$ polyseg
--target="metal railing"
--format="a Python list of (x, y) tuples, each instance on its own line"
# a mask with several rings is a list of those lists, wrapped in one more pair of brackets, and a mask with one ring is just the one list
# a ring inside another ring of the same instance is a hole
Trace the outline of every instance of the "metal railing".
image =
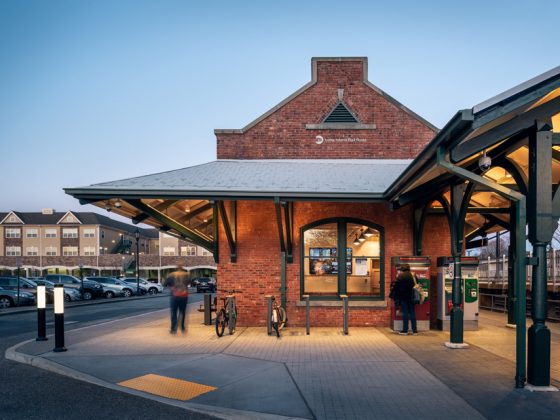
[[(507, 312), (507, 294), (497, 294), (479, 293), (479, 308), (497, 312), (501, 312), (503, 313)], [(560, 300), (554, 300), (548, 299), (548, 309), (547, 320), (552, 321), (560, 322)], [(531, 301), (530, 297), (527, 297), (526, 314), (530, 316), (531, 310)]]
[[(479, 282), (481, 288), (485, 288), (507, 290), (508, 280), (508, 259), (506, 255), (499, 258), (493, 258), (480, 259), (479, 268)], [(547, 252), (547, 264), (548, 286), (548, 291), (556, 293), (560, 292), (560, 253), (556, 250), (552, 249)], [(528, 290), (531, 290), (532, 266), (528, 264), (526, 272), (527, 275), (526, 282)], [(528, 253), (527, 256), (530, 257), (532, 253)]]

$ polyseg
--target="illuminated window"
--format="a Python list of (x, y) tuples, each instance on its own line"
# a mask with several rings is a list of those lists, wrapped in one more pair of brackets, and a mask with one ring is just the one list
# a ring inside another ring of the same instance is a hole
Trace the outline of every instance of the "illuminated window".
[(65, 246), (62, 248), (63, 256), (78, 256), (78, 247), (74, 246)]
[(345, 294), (354, 299), (380, 299), (384, 297), (382, 249), (383, 249), (383, 228), (368, 222), (360, 220), (340, 218), (315, 222), (303, 228), (302, 241), (303, 258), (301, 266), (301, 294), (309, 294), (312, 298), (337, 299), (340, 294)]
[(55, 229), (45, 229), (45, 238), (56, 238), (57, 236), (57, 230)]
[(181, 255), (184, 256), (196, 256), (196, 246), (182, 246), (181, 249)]

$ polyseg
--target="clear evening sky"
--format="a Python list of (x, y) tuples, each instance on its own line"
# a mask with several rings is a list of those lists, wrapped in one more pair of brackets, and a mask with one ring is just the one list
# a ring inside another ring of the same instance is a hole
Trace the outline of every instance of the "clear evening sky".
[(93, 209), (64, 194), (61, 188), (81, 186), (184, 167), (216, 159), (214, 128), (241, 128), (309, 81), (311, 56), (368, 56), (370, 81), (440, 128), (460, 109), (469, 107), (560, 64), (558, 57), (559, 33), (555, 20), (560, 11), (560, 2), (551, 0), (513, 1), (273, 1), (116, 1), (0, 0), (0, 143), (1, 147), (0, 210), (39, 211), (44, 207), (88, 211)]

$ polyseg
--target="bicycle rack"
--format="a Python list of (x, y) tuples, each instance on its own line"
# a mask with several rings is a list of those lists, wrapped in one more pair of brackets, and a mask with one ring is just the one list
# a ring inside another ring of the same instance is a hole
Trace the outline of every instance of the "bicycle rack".
[(348, 295), (340, 295), (340, 299), (341, 297), (343, 301), (343, 333), (344, 335), (348, 335)]
[(306, 335), (310, 335), (310, 304), (309, 295), (302, 295), (303, 299), (305, 299), (306, 303)]
[(267, 334), (270, 335), (272, 331), (272, 295), (264, 295), (267, 300)]

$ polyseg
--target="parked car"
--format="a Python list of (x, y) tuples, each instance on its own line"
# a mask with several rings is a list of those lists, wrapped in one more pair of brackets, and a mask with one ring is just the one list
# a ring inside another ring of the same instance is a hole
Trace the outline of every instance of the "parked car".
[[(0, 287), (0, 309), (3, 309), (11, 307), (16, 306), (18, 301), (18, 294), (17, 290), (4, 289)], [(35, 297), (32, 293), (25, 291), (19, 291), (19, 306), (28, 305), (34, 305), (36, 301)]]
[[(74, 288), (81, 291), (82, 280), (71, 275), (57, 274), (48, 274), (44, 279), (56, 284), (62, 284), (66, 287)], [(83, 285), (84, 285), (83, 296), (84, 300), (90, 300), (104, 295), (104, 291), (102, 285), (98, 282), (89, 280), (86, 278), (84, 278)]]
[[(54, 288), (55, 284), (53, 282), (46, 280), (42, 278), (34, 278), (34, 282), (38, 285), (44, 285), (46, 292), (46, 299), (47, 303), (54, 303)], [(66, 302), (75, 301), (81, 300), (81, 293), (79, 289), (63, 286), (64, 292), (64, 298)]]
[(114, 297), (119, 296), (129, 297), (135, 294), (136, 288), (133, 288), (130, 284), (113, 277), (99, 277), (88, 277), (87, 279), (96, 281), (103, 285), (104, 293), (105, 297), (110, 298)]
[[(149, 283), (146, 279), (140, 278), (139, 283), (141, 289), (144, 293), (148, 293), (154, 295), (158, 293), (163, 293), (163, 286), (160, 284)], [(122, 279), (124, 282), (128, 283), (134, 287), (136, 286), (137, 281), (136, 277), (127, 277)]]
[(196, 286), (197, 292), (198, 293), (205, 291), (215, 292), (216, 290), (216, 280), (213, 278), (199, 278), (198, 277)]

